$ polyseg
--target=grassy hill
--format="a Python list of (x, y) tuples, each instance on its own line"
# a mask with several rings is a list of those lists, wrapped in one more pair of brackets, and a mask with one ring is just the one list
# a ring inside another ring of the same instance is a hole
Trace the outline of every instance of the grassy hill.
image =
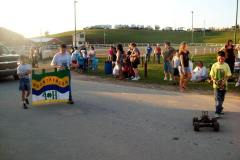
[[(106, 37), (106, 43), (127, 43), (131, 42), (144, 43), (148, 42), (153, 43), (159, 42), (170, 41), (174, 43), (179, 43), (183, 41), (191, 42), (191, 37), (192, 33), (184, 31), (185, 32), (171, 31), (159, 31), (151, 30), (153, 31), (147, 30), (135, 30), (121, 29), (123, 30), (115, 29), (107, 29), (106, 31), (105, 29)], [(224, 43), (229, 39), (233, 39), (234, 35), (234, 32), (228, 31), (230, 32), (206, 32), (205, 37), (204, 37), (202, 32), (194, 32), (194, 42), (197, 43)], [(102, 29), (93, 29), (89, 30), (83, 30), (86, 34), (86, 38), (87, 42), (94, 43), (103, 43), (104, 39), (104, 30)], [(48, 37), (54, 37), (59, 38), (63, 41), (68, 44), (72, 43), (72, 37), (73, 31), (67, 31), (69, 32), (65, 32), (51, 35)], [(238, 35), (237, 39), (240, 39), (240, 36)], [(80, 33), (80, 30), (76, 31)]]
[(8, 46), (14, 46), (23, 45), (27, 43), (30, 43), (30, 41), (23, 36), (19, 34), (9, 30), (5, 28), (0, 27), (0, 43), (1, 43)]

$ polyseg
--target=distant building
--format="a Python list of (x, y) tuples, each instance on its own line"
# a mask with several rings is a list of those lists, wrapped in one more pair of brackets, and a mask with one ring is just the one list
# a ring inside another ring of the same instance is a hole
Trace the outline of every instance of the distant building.
[[(76, 33), (76, 46), (79, 47), (80, 45), (85, 43), (86, 42), (85, 33), (83, 32), (78, 32), (80, 33)], [(75, 34), (73, 34), (72, 39), (73, 37), (73, 41), (71, 42), (73, 42), (73, 46), (75, 46)]]
[(193, 31), (196, 32), (201, 32), (205, 30), (204, 28), (194, 28)]
[(174, 29), (171, 27), (166, 27), (161, 30), (165, 31), (172, 31)]
[(187, 30), (183, 27), (179, 27), (175, 29), (175, 30), (180, 32), (185, 31)]
[(39, 43), (45, 45), (58, 45), (64, 43), (62, 41), (56, 38), (41, 37), (37, 37), (39, 38), (30, 38), (31, 41), (35, 43)]

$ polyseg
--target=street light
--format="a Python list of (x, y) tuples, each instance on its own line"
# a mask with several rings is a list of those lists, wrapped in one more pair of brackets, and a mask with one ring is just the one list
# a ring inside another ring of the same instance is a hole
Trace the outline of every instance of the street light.
[(194, 34), (193, 21), (193, 13), (195, 12), (191, 11), (192, 15), (192, 44), (194, 41)]
[(106, 28), (104, 26), (104, 45), (106, 42), (106, 35), (105, 30)]
[(204, 22), (204, 31), (203, 36), (205, 39), (206, 32), (205, 34), (206, 30), (206, 23), (205, 18), (203, 24)]
[(76, 47), (77, 46), (76, 43), (76, 6), (77, 0), (74, 0), (74, 46)]
[(238, 0), (237, 0), (237, 4), (236, 13), (236, 18), (235, 29), (234, 38), (234, 42), (236, 45), (237, 38), (237, 34), (238, 20)]

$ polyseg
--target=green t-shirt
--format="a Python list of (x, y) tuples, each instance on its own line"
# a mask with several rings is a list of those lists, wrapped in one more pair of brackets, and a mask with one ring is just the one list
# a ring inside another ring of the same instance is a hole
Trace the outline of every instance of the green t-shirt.
[(175, 49), (171, 47), (167, 48), (169, 49), (164, 49), (162, 53), (163, 58), (164, 62), (168, 61), (172, 61), (173, 55), (175, 51)]
[[(229, 65), (226, 63), (220, 64), (219, 62), (215, 62), (217, 63), (214, 63), (212, 67), (210, 72), (210, 76), (214, 78), (214, 79), (218, 81), (222, 80), (227, 77), (230, 77), (232, 75), (230, 69)], [(213, 88), (221, 88), (215, 83), (213, 83)], [(225, 81), (225, 84), (227, 90), (227, 81)]]

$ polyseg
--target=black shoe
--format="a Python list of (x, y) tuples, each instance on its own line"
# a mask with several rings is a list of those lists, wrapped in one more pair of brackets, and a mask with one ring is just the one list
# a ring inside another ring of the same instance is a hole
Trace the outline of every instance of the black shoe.
[(26, 104), (29, 104), (29, 101), (27, 97), (25, 100)]
[(74, 101), (73, 100), (69, 100), (68, 103), (69, 104), (74, 104)]
[(23, 109), (28, 109), (27, 105), (24, 103), (23, 105)]

